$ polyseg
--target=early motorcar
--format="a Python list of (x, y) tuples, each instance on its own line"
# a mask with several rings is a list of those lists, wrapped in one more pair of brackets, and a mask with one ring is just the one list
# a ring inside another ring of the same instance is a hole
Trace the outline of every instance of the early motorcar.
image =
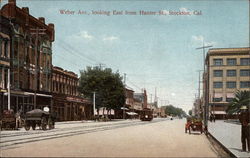
[(36, 125), (37, 126), (43, 130), (46, 130), (48, 126), (48, 129), (53, 129), (55, 126), (55, 119), (56, 117), (52, 114), (48, 112), (44, 111), (40, 109), (35, 109), (26, 113), (25, 118), (24, 128), (28, 131), (30, 128), (31, 126), (34, 131), (36, 129)]
[(186, 134), (188, 130), (190, 135), (191, 133), (191, 131), (199, 131), (202, 135), (203, 131), (202, 124), (202, 120), (194, 118), (187, 118), (187, 122), (185, 126), (185, 132)]

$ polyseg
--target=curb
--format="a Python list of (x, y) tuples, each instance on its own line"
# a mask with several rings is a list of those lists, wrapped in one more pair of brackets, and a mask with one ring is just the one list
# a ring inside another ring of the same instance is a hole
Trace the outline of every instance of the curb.
[(219, 141), (211, 134), (208, 132), (207, 138), (208, 136), (208, 135), (216, 142), (220, 145), (225, 152), (229, 154), (230, 157), (237, 158), (237, 156), (235, 155), (227, 148)]

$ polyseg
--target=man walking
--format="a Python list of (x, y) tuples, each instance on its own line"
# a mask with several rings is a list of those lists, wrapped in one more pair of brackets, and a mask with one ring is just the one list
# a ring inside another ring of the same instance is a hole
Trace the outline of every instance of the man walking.
[(244, 151), (246, 151), (246, 145), (247, 143), (249, 153), (250, 151), (250, 121), (249, 123), (250, 119), (249, 110), (248, 111), (247, 106), (242, 106), (241, 109), (241, 115), (240, 113), (239, 118), (241, 125), (241, 133), (242, 149)]

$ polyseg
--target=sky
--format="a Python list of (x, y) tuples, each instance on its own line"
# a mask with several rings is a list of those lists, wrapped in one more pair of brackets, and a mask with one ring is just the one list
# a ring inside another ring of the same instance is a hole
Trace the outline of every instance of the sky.
[[(183, 108), (186, 112), (192, 108), (195, 97), (198, 92), (199, 70), (203, 70), (203, 56), (202, 51), (195, 48), (203, 46), (203, 40), (205, 45), (211, 45), (215, 48), (249, 47), (249, 1), (245, 0), (223, 0), (219, 1), (213, 0), (182, 0), (178, 1), (168, 0), (116, 0), (74, 0), (70, 1), (62, 0), (55, 0), (51, 1), (45, 0), (17, 0), (17, 6), (22, 7), (29, 7), (30, 14), (35, 17), (45, 17), (46, 24), (51, 23), (55, 23), (55, 40), (53, 43), (53, 65), (61, 67), (79, 74), (79, 70), (83, 70), (88, 66), (96, 66), (101, 64), (103, 67), (112, 68), (114, 72), (118, 71), (122, 75), (126, 74), (126, 85), (132, 88), (136, 92), (141, 92), (144, 87), (147, 91), (148, 97), (148, 102), (154, 101), (155, 89), (157, 90), (158, 103), (160, 106), (166, 104), (171, 104), (179, 108)], [(156, 12), (156, 15), (141, 15), (139, 11)], [(75, 14), (61, 14), (62, 10), (72, 12)], [(125, 11), (137, 13), (135, 15), (127, 15)], [(188, 13), (191, 15), (175, 15), (181, 12)], [(114, 15), (120, 11), (124, 14)], [(86, 14), (78, 14), (79, 10)], [(159, 15), (160, 10), (165, 15)], [(3, 0), (2, 6), (7, 2)], [(100, 11), (103, 14), (95, 14)], [(110, 12), (109, 16), (104, 13)]]

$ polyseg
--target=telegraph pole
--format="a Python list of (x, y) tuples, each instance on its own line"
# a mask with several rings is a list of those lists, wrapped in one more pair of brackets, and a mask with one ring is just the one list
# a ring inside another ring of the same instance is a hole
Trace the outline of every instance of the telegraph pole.
[[(204, 93), (205, 91), (205, 103), (203, 103), (204, 105), (203, 119), (204, 121), (205, 131), (207, 131), (208, 119), (209, 103), (209, 86), (208, 88), (209, 82), (209, 78), (208, 74), (209, 70), (208, 68), (207, 75), (207, 80), (206, 80), (205, 79), (205, 48), (209, 48), (213, 46), (212, 45), (208, 46), (204, 46), (204, 41), (202, 41), (203, 45), (202, 47), (195, 48), (198, 49), (202, 49), (203, 51), (203, 59), (204, 63), (203, 66), (204, 64), (203, 70), (204, 68), (203, 72), (204, 76), (203, 77), (203, 85), (205, 81), (207, 82), (204, 84), (206, 85), (203, 91)], [(206, 92), (207, 90), (207, 94)]]
[(96, 107), (95, 103), (96, 105), (95, 100), (95, 91), (93, 94), (93, 115), (95, 119), (95, 105)]
[[(34, 98), (34, 109), (36, 109), (37, 101), (36, 101), (37, 85), (37, 78), (38, 68), (37, 64), (38, 65), (37, 61), (38, 53), (38, 39), (39, 35), (44, 35), (45, 33), (44, 31), (47, 29), (39, 29), (38, 27), (34, 29), (35, 28), (32, 28), (30, 29), (31, 33), (31, 35), (35, 35), (35, 79), (34, 84), (35, 88), (34, 91), (35, 89)], [(39, 52), (40, 54), (40, 51)]]
[[(124, 73), (124, 82), (125, 92), (126, 94), (126, 73)], [(123, 119), (125, 119), (125, 107), (126, 101), (125, 104), (123, 106)]]

